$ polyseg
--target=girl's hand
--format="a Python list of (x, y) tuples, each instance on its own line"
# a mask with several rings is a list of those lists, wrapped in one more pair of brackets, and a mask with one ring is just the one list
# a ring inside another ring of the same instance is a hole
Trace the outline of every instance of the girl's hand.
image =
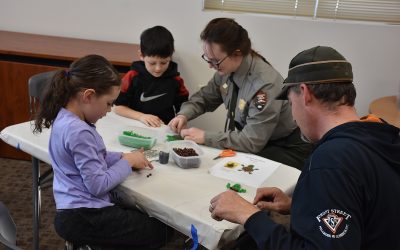
[(128, 153), (123, 153), (122, 158), (122, 159), (127, 160), (130, 165), (133, 169), (143, 169), (147, 167), (151, 169), (153, 169), (153, 165), (147, 159), (144, 155), (144, 151), (143, 148), (140, 149), (134, 152)]
[(140, 121), (146, 125), (150, 127), (160, 127), (163, 123), (163, 121), (157, 116), (149, 114), (143, 114), (139, 117), (139, 121)]

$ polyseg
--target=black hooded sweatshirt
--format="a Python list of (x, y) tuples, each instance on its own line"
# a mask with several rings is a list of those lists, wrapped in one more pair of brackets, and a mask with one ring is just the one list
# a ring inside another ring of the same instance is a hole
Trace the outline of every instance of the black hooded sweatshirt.
[(245, 229), (255, 241), (259, 249), (320, 249), (324, 250), (359, 249), (400, 249), (399, 227), (400, 223), (400, 145), (399, 128), (384, 123), (370, 122), (370, 117), (363, 122), (351, 122), (340, 125), (328, 131), (318, 143), (305, 165), (297, 184), (292, 199), (290, 232), (286, 231), (283, 226), (276, 224), (270, 220), (266, 212), (259, 212), (250, 217), (245, 224)]
[(137, 61), (132, 63), (131, 70), (126, 73), (122, 80), (121, 91), (114, 105), (122, 105), (143, 113), (158, 116), (167, 125), (180, 109), (182, 103), (188, 100), (189, 93), (184, 84), (184, 82), (177, 70), (177, 64), (171, 61), (166, 71), (159, 77), (152, 76), (146, 69), (143, 61)]

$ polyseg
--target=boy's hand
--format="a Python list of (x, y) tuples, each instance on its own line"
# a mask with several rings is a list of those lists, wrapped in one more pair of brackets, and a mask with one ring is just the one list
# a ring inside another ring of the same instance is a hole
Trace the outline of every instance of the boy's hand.
[(144, 155), (144, 151), (142, 147), (141, 149), (131, 153), (123, 153), (122, 158), (122, 159), (127, 160), (130, 165), (133, 169), (143, 169), (147, 167), (148, 167), (151, 169), (153, 169), (153, 165), (147, 159)]
[(149, 114), (143, 114), (139, 117), (139, 121), (140, 121), (146, 125), (152, 127), (160, 127), (163, 123), (163, 121), (157, 116)]

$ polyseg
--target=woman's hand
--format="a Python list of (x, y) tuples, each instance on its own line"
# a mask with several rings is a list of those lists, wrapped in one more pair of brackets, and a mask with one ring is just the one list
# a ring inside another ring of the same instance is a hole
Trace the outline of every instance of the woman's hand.
[(205, 142), (205, 134), (204, 130), (199, 129), (194, 127), (186, 129), (182, 129), (180, 133), (181, 137), (187, 140), (191, 140), (199, 144), (204, 144)]
[(187, 117), (183, 115), (178, 115), (170, 121), (168, 125), (171, 129), (172, 131), (176, 133), (180, 133), (182, 129), (186, 127), (187, 125)]

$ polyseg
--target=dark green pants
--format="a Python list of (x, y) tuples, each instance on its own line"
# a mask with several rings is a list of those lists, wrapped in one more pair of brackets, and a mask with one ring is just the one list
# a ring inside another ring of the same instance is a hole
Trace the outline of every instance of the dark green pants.
[(263, 150), (260, 151), (257, 155), (273, 160), (298, 169), (302, 170), (305, 161), (308, 157), (311, 152), (312, 148), (312, 144), (304, 142), (301, 138), (301, 133), (299, 128), (296, 128), (291, 134), (286, 137), (275, 140), (269, 141)]

